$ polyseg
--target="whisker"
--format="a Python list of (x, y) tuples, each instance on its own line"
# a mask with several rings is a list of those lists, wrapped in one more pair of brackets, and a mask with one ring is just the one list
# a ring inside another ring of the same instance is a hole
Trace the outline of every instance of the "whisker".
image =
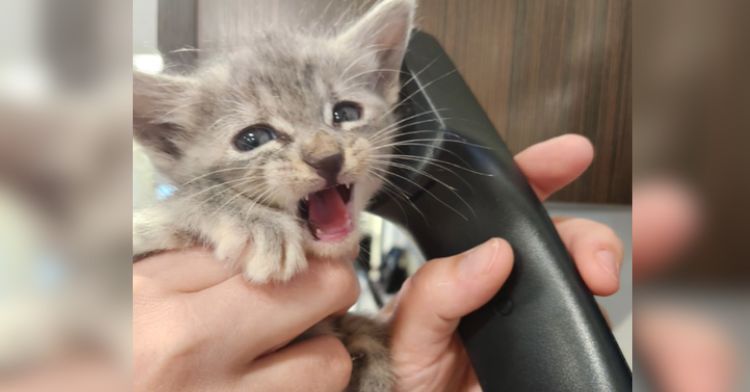
[(352, 80), (357, 78), (358, 77), (373, 73), (380, 72), (396, 72), (404, 74), (409, 74), (399, 69), (393, 69), (381, 68), (383, 69), (378, 69), (365, 71), (358, 73), (350, 77), (349, 77), (342, 82), (340, 83), (345, 84)]
[(341, 75), (347, 75), (348, 71), (354, 66), (363, 58), (367, 56), (370, 56), (379, 52), (384, 51), (389, 49), (387, 48), (383, 48), (371, 50), (378, 47), (381, 45), (373, 44), (365, 48), (365, 53), (359, 56), (349, 63), (349, 64), (341, 73)]
[[(437, 133), (441, 134), (445, 133), (448, 134), (452, 134), (455, 132), (445, 129), (435, 129), (437, 130), (429, 129), (425, 130), (421, 129), (417, 130), (409, 131), (401, 133), (397, 133), (398, 136), (403, 136), (415, 134), (428, 134), (426, 133), (432, 134)], [(413, 124), (409, 124), (405, 126), (415, 125)], [(407, 140), (402, 140), (405, 141), (409, 141)], [(431, 120), (429, 121), (433, 121), (435, 120)], [(396, 132), (398, 131), (397, 129)]]
[(469, 167), (469, 164), (459, 155), (453, 151), (450, 150), (443, 147), (430, 144), (418, 143), (411, 143), (404, 141), (406, 142), (400, 142), (391, 146), (382, 146), (374, 147), (370, 150), (376, 151), (385, 148), (389, 148), (393, 147), (393, 151), (394, 150), (400, 151), (398, 147), (407, 146), (424, 147), (439, 150), (451, 155)]
[[(394, 176), (402, 179), (418, 187), (422, 190), (427, 193), (437, 201), (463, 218), (464, 220), (469, 221), (469, 219), (449, 204), (439, 198), (430, 191), (419, 184), (408, 178), (392, 172), (390, 171), (384, 170), (385, 174)], [(381, 170), (378, 168), (373, 168), (376, 170)]]
[[(493, 150), (492, 148), (473, 143), (460, 140), (450, 139), (424, 138), (422, 139), (408, 139), (403, 142), (431, 142), (438, 141), (442, 142), (451, 143), (463, 144), (468, 146), (480, 148), (488, 150)], [(381, 147), (386, 147), (395, 145), (400, 142), (393, 142), (395, 143), (378, 146)]]
[(428, 165), (432, 165), (447, 171), (453, 175), (465, 184), (469, 188), (473, 190), (473, 186), (465, 179), (457, 173), (449, 168), (445, 167), (439, 161), (441, 160), (431, 160), (428, 158), (414, 156), (414, 158), (411, 156), (401, 157), (395, 154), (383, 154), (379, 155), (373, 155), (370, 157), (377, 159), (384, 159), (390, 163), (395, 159), (401, 158), (406, 160), (419, 162), (426, 161)]
[[(402, 159), (414, 161), (428, 160), (430, 163), (455, 174), (456, 173), (445, 167), (446, 165), (452, 167), (463, 170), (470, 173), (490, 177), (494, 177), (494, 174), (490, 173), (485, 173), (473, 170), (463, 166), (447, 161), (435, 158), (423, 156), (404, 154), (372, 154), (373, 157), (393, 159)], [(456, 175), (460, 178), (463, 177)]]
[(235, 189), (233, 188), (227, 188), (234, 190), (236, 193), (233, 197), (229, 198), (226, 202), (214, 210), (216, 210), (218, 214), (218, 212), (223, 210), (223, 208), (230, 204), (232, 202), (240, 197), (244, 196), (249, 200), (255, 204), (257, 204), (257, 203), (252, 196), (249, 196), (243, 192)]
[[(418, 90), (412, 93), (392, 107), (392, 108), (381, 116), (381, 119), (387, 115), (391, 113), (399, 106), (414, 96), (418, 93), (423, 91), (428, 87), (437, 82), (457, 72), (457, 69), (453, 69), (453, 70), (442, 75), (420, 87)], [(417, 76), (415, 73), (415, 77)]]
[(369, 173), (375, 176), (380, 179), (384, 182), (384, 190), (386, 186), (390, 186), (396, 194), (397, 196), (401, 196), (422, 218), (429, 227), (429, 223), (423, 212), (411, 201), (409, 197), (402, 192), (395, 184), (384, 176), (377, 173), (371, 170), (368, 170), (368, 174)]
[(401, 129), (415, 125), (437, 121), (438, 120), (432, 119), (412, 122), (404, 124), (404, 122), (426, 115), (434, 113), (438, 113), (450, 109), (439, 109), (435, 111), (428, 110), (418, 113), (402, 119), (391, 124), (387, 125), (368, 136), (371, 140), (379, 140), (381, 135), (384, 134), (399, 132)]
[[(409, 170), (413, 172), (426, 177), (442, 185), (455, 195), (458, 199), (462, 201), (465, 206), (471, 210), (473, 215), (476, 215), (473, 208), (456, 190), (456, 188), (435, 177), (429, 173), (425, 171), (414, 168), (410, 166), (392, 162), (391, 165), (405, 170)], [(390, 174), (394, 174), (392, 171)]]
[[(198, 190), (198, 191), (191, 194), (185, 195), (185, 198), (193, 198), (219, 187), (226, 186), (233, 183), (240, 183), (245, 182), (251, 180), (263, 178), (259, 176), (257, 177), (250, 177), (252, 178), (245, 177), (229, 180), (223, 180), (213, 185), (203, 189)], [(207, 199), (207, 201), (218, 195), (214, 195)]]
[[(379, 131), (368, 137), (373, 141), (378, 141), (385, 138), (392, 136), (392, 134), (396, 134), (404, 128), (411, 126), (416, 125), (433, 122), (437, 121), (433, 119), (429, 119), (427, 120), (415, 121), (410, 123), (402, 124), (396, 123), (388, 127), (384, 128)], [(406, 132), (399, 135), (408, 134), (410, 133)], [(427, 132), (425, 131), (418, 131), (421, 132)], [(412, 130), (408, 132), (413, 132)]]
[(410, 170), (418, 174), (422, 175), (431, 179), (435, 181), (444, 186), (451, 191), (455, 192), (456, 188), (436, 178), (430, 174), (422, 170), (417, 169), (407, 165), (395, 162), (391, 162), (390, 165), (394, 167)]
[[(406, 221), (408, 227), (408, 219), (409, 219), (408, 215), (403, 207), (402, 203), (398, 199), (398, 197), (394, 197), (394, 193), (390, 185), (384, 183), (381, 191), (393, 201), (397, 206), (402, 213), (402, 215)], [(400, 196), (397, 193), (396, 196)], [(374, 174), (373, 172), (369, 174)]]
[(247, 168), (245, 167), (235, 167), (231, 168), (226, 168), (212, 171), (202, 175), (191, 178), (190, 180), (183, 183), (178, 186), (182, 187), (185, 186), (198, 180), (215, 174), (237, 170), (247, 170)]
[(268, 188), (257, 197), (257, 201), (256, 201), (250, 205), (246, 212), (246, 215), (249, 216), (257, 205), (259, 204), (264, 205), (268, 198), (272, 193), (273, 189), (272, 188)]
[[(430, 67), (436, 63), (440, 58), (440, 56), (437, 56), (421, 69), (413, 74), (406, 82), (404, 82), (402, 86), (406, 86), (416, 80), (416, 78)], [(383, 114), (381, 118), (394, 110), (403, 103), (410, 97), (405, 98), (407, 99), (402, 100), (394, 105), (392, 109), (388, 112)]]

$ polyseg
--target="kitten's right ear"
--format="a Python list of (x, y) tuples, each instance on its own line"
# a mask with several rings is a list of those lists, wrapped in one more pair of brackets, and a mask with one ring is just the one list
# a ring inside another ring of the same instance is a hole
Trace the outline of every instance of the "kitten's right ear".
[(189, 102), (189, 92), (193, 84), (192, 80), (185, 76), (161, 74), (154, 75), (133, 71), (133, 134), (136, 141), (143, 146), (157, 167), (165, 168), (182, 156), (182, 146), (187, 137), (185, 127), (187, 120), (184, 108)]
[(389, 101), (397, 102), (399, 84), (399, 74), (393, 70), (400, 70), (407, 47), (410, 34), (414, 24), (414, 17), (416, 9), (416, 0), (382, 0), (377, 3), (361, 18), (341, 33), (337, 40), (353, 52), (364, 48), (373, 52), (377, 62), (375, 72), (370, 75), (376, 78), (375, 86)]

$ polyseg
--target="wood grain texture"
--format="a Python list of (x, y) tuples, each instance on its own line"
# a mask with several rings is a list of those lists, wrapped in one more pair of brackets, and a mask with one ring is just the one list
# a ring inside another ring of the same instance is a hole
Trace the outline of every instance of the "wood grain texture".
[[(511, 150), (517, 152), (533, 144), (564, 133), (579, 133), (589, 138), (595, 146), (596, 156), (593, 166), (577, 181), (554, 196), (555, 200), (587, 202), (631, 203), (632, 154), (631, 59), (631, 0), (421, 0), (418, 12), (418, 26), (436, 37), (448, 53)], [(335, 23), (363, 11), (374, 2), (370, 0), (339, 1), (334, 0), (197, 0), (198, 4), (197, 40), (202, 49), (218, 45), (229, 37), (240, 37), (256, 29), (281, 24)]]
[(593, 166), (580, 179), (554, 196), (555, 200), (590, 202), (631, 203), (632, 159), (630, 1), (626, 0), (439, 0), (421, 2), (418, 22), (422, 29), (436, 36), (450, 56), (511, 150), (517, 152), (537, 142), (568, 132), (583, 134), (594, 143), (596, 157)]

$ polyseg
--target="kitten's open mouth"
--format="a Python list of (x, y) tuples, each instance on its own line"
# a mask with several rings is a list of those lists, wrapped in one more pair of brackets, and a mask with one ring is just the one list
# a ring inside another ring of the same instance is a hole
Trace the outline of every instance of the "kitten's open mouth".
[(350, 201), (353, 188), (352, 184), (340, 184), (336, 186), (328, 188), (309, 194), (298, 203), (298, 210), (301, 218), (305, 220), (310, 231), (314, 238), (321, 241), (333, 242), (341, 240), (345, 238), (353, 231), (354, 227), (347, 205)]

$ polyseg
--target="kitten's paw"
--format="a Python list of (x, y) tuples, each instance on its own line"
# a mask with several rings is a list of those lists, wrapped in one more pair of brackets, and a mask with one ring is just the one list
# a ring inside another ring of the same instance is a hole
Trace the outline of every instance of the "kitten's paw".
[(377, 320), (354, 314), (347, 314), (334, 321), (333, 328), (351, 354), (353, 362), (353, 367), (351, 379), (346, 391), (351, 392), (370, 392), (391, 391), (395, 384), (395, 378), (393, 374), (388, 341), (389, 337), (385, 326)]
[(287, 281), (298, 272), (306, 268), (307, 263), (299, 229), (294, 220), (283, 217), (276, 217), (272, 220), (256, 220), (251, 227), (236, 218), (227, 216), (220, 216), (214, 218), (210, 223), (211, 230), (204, 230), (202, 237), (212, 246), (215, 258), (231, 265), (242, 272), (245, 278), (252, 282), (262, 284), (271, 281)]
[(210, 246), (213, 250), (214, 259), (232, 265), (236, 266), (247, 246), (250, 233), (238, 220), (225, 216), (218, 216), (211, 221), (202, 225), (204, 227), (200, 236), (204, 240), (205, 244)]
[(213, 240), (213, 252), (214, 256), (217, 260), (231, 264), (235, 264), (241, 257), (248, 244), (248, 235), (240, 232), (236, 232), (234, 233), (227, 233), (224, 235)]
[(137, 260), (147, 255), (161, 251), (175, 249), (180, 249), (190, 245), (190, 238), (179, 231), (167, 209), (160, 207), (154, 207), (140, 210), (133, 213), (132, 241), (132, 249), (133, 259)]
[(269, 281), (277, 281), (284, 282), (289, 280), (297, 273), (307, 268), (307, 261), (300, 236), (296, 228), (291, 228), (283, 224), (275, 224), (273, 225), (258, 225), (252, 231), (250, 244), (244, 255), (243, 266), (243, 275), (250, 281), (256, 283), (265, 283)]

